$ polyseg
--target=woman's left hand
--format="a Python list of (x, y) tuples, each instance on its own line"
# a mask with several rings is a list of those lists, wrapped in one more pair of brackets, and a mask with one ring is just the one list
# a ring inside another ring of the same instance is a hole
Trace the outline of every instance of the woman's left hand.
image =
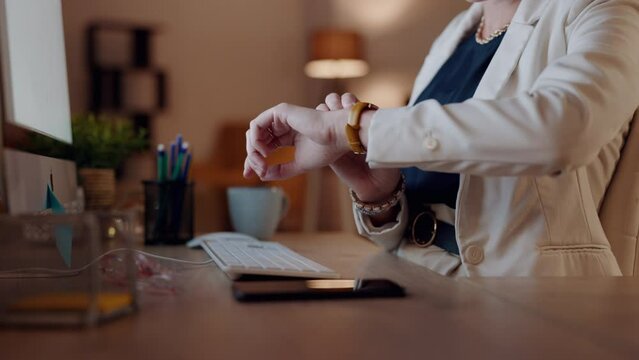
[[(288, 104), (280, 104), (262, 113), (250, 123), (250, 127), (246, 134), (246, 144), (247, 156), (245, 160), (243, 175), (248, 178), (254, 175), (259, 176), (261, 180), (268, 181), (284, 179), (298, 175), (306, 171), (326, 166), (332, 163), (351, 150), (343, 133), (344, 126), (348, 118), (348, 110), (334, 111), (320, 111)], [(284, 146), (295, 146), (295, 159), (289, 163), (273, 165), (268, 165), (265, 158), (276, 149)]]

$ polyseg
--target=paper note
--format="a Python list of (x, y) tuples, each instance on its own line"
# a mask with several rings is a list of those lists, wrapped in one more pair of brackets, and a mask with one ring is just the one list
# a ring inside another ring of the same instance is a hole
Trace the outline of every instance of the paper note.
[[(89, 294), (85, 293), (47, 293), (24, 298), (11, 305), (7, 308), (12, 311), (86, 311), (89, 307), (92, 300)], [(126, 293), (102, 293), (97, 296), (97, 302), (99, 311), (103, 314), (109, 314), (123, 309), (132, 305), (133, 300), (130, 294)]]

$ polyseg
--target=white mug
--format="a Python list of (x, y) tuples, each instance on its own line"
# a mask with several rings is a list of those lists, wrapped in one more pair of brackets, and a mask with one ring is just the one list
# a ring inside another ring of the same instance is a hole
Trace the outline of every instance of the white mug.
[(231, 221), (234, 230), (238, 232), (250, 235), (259, 239), (266, 240), (271, 238), (275, 232), (279, 223), (288, 211), (289, 203), (287, 196), (281, 188), (273, 187), (231, 187), (227, 189), (227, 196)]

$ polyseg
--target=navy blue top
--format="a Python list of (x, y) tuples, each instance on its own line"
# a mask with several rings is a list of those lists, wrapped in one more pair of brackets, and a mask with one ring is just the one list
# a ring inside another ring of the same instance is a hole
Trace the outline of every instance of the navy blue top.
[[(501, 42), (503, 34), (484, 45), (478, 44), (475, 39), (476, 34), (472, 33), (460, 43), (455, 51), (416, 100), (415, 104), (426, 100), (433, 99), (443, 105), (453, 103), (459, 103), (472, 98), (484, 74)], [(456, 199), (459, 186), (459, 174), (424, 171), (414, 167), (402, 169), (402, 172), (406, 178), (406, 193), (409, 206), (409, 213), (413, 216), (424, 210), (424, 204), (445, 204), (452, 208), (456, 207)]]

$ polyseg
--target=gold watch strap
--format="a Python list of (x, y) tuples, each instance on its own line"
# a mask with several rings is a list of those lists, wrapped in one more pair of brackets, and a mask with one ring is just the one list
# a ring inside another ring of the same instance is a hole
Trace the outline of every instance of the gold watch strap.
[(351, 109), (348, 121), (345, 127), (345, 132), (350, 146), (352, 150), (355, 154), (365, 154), (366, 150), (362, 143), (359, 135), (361, 115), (364, 110), (376, 110), (378, 106), (365, 102), (357, 102)]

